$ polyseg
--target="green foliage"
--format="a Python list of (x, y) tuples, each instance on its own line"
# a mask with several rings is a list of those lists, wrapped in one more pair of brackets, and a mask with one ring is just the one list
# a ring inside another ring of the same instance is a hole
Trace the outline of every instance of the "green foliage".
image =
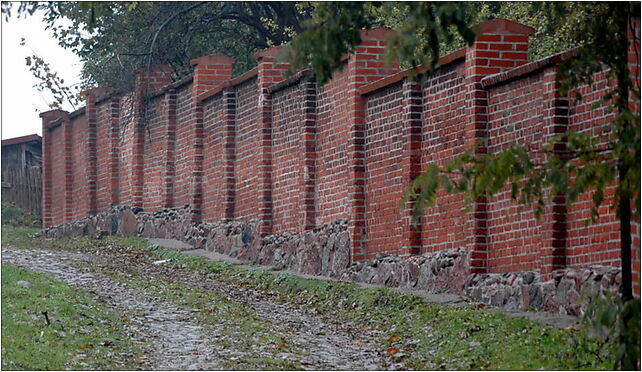
[(360, 31), (378, 25), (377, 18), (388, 12), (397, 16), (403, 13), (407, 16), (403, 22), (399, 22), (398, 33), (390, 37), (388, 52), (388, 62), (398, 60), (408, 67), (413, 67), (425, 65), (436, 66), (440, 55), (440, 45), (452, 43), (456, 35), (460, 35), (467, 42), (472, 42), (474, 34), (467, 26), (466, 17), (468, 13), (466, 3), (430, 2), (388, 3), (372, 2), (322, 2), (316, 4), (313, 17), (304, 24), (305, 30), (291, 41), (288, 59), (291, 63), (290, 72), (308, 68), (313, 71), (319, 84), (324, 84), (331, 78), (333, 73), (343, 67), (345, 57), (354, 51), (361, 42)]
[[(47, 275), (32, 272), (7, 264), (2, 264), (2, 370), (36, 370), (97, 369), (108, 370), (137, 368), (132, 358), (140, 351), (132, 344), (124, 330), (122, 321), (114, 314), (104, 309), (104, 306), (92, 300), (88, 294), (59, 281), (54, 280)], [(35, 289), (29, 289), (16, 284), (21, 280), (27, 281), (34, 285)], [(51, 324), (47, 325), (43, 311), (46, 311)]]
[(40, 219), (37, 217), (24, 211), (20, 208), (8, 203), (1, 203), (1, 217), (3, 225), (18, 226), (25, 226), (36, 227), (40, 226)]
[(537, 60), (565, 50), (573, 48), (583, 43), (583, 35), (577, 32), (578, 28), (594, 18), (592, 8), (597, 3), (579, 2), (540, 2), (526, 1), (524, 2), (483, 2), (475, 3), (473, 7), (473, 24), (496, 18), (505, 18), (534, 28), (535, 30), (529, 41), (529, 60)]
[[(597, 296), (588, 307), (583, 319), (583, 324), (590, 339), (578, 340), (577, 347), (592, 353), (609, 363), (615, 368), (622, 370), (634, 370), (638, 367), (637, 363), (640, 353), (640, 300), (636, 299), (622, 303), (622, 299), (610, 296)], [(604, 345), (604, 347), (593, 349), (598, 343)]]
[(309, 7), (290, 2), (29, 2), (18, 3), (2, 2), (2, 10), (6, 17), (31, 14), (37, 10), (43, 13), (45, 22), (63, 48), (70, 49), (82, 59), (84, 86), (106, 85), (116, 89), (131, 89), (133, 82), (134, 70), (142, 66), (159, 63), (170, 64), (176, 69), (177, 80), (192, 72), (191, 59), (201, 56), (215, 53), (227, 55), (236, 59), (235, 73), (242, 73), (255, 65), (252, 55), (257, 50), (289, 41), (294, 33), (300, 29), (300, 23), (311, 15)]
[(327, 82), (335, 71), (342, 69), (344, 57), (360, 43), (359, 30), (379, 26), (391, 28), (398, 32), (389, 38), (387, 64), (398, 62), (402, 68), (411, 68), (419, 66), (437, 67), (438, 57), (472, 43), (474, 36), (470, 26), (495, 18), (506, 18), (533, 27), (535, 31), (530, 40), (529, 59), (536, 60), (576, 46), (585, 41), (576, 30), (593, 18), (592, 3), (566, 2), (562, 3), (534, 2), (364, 2), (355, 3), (324, 2), (315, 4), (314, 16), (304, 24), (304, 31), (293, 39), (289, 58), (293, 64), (290, 72), (305, 68), (313, 69), (320, 84)]

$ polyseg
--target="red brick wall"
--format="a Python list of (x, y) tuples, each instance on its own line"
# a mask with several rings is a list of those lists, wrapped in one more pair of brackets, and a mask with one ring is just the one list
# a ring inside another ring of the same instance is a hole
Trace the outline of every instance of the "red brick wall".
[(223, 94), (221, 92), (204, 103), (204, 136), (203, 140), (204, 148), (204, 174), (203, 187), (204, 197), (202, 213), (203, 213), (203, 220), (207, 222), (216, 222), (226, 219), (226, 214), (225, 203), (227, 195), (224, 191), (226, 186), (225, 162), (226, 144), (226, 119), (225, 115), (227, 107), (223, 107)]
[(166, 121), (162, 119), (166, 116), (167, 106), (167, 102), (164, 95), (155, 97), (148, 103), (147, 110), (147, 119), (144, 124), (145, 128), (144, 151), (144, 173), (143, 180), (144, 184), (143, 189), (144, 196), (143, 201), (143, 208), (151, 210), (155, 209), (163, 205), (163, 185), (164, 187), (163, 179), (166, 165), (165, 162), (166, 157), (165, 144), (167, 137)]
[[(530, 149), (534, 155), (541, 149), (544, 136), (544, 112), (545, 108), (543, 78), (543, 74), (533, 74), (520, 79), (490, 88), (488, 92), (488, 150), (490, 154), (497, 153), (516, 145), (520, 145)], [(540, 263), (540, 251), (543, 244), (542, 237), (543, 221), (536, 219), (532, 206), (522, 205), (512, 200), (510, 188), (508, 186), (501, 192), (496, 194), (488, 203), (488, 263), (490, 271), (497, 272), (524, 270), (538, 270)]]
[(88, 151), (87, 144), (87, 121), (85, 116), (81, 116), (71, 119), (70, 123), (71, 133), (71, 147), (74, 154), (72, 157), (72, 166), (71, 170), (72, 184), (71, 197), (72, 195), (71, 221), (85, 217), (87, 210), (87, 205), (89, 198), (87, 187), (87, 170), (88, 162), (87, 155)]
[(304, 230), (302, 215), (302, 191), (300, 159), (303, 155), (303, 148), (301, 138), (303, 128), (304, 110), (304, 92), (301, 86), (297, 84), (286, 88), (274, 93), (272, 97), (272, 135), (273, 169), (272, 179), (273, 211), (274, 226), (280, 231), (300, 231)]
[(111, 159), (110, 152), (111, 147), (109, 141), (112, 134), (111, 131), (110, 120), (111, 112), (109, 102), (97, 105), (96, 111), (97, 121), (97, 126), (96, 130), (97, 134), (96, 142), (97, 160), (97, 175), (96, 186), (97, 212), (104, 212), (109, 210), (111, 206), (110, 188), (109, 188), (111, 172), (111, 168), (110, 163)]
[(132, 171), (134, 144), (131, 139), (133, 139), (135, 123), (133, 98), (131, 94), (121, 97), (119, 105), (121, 109), (119, 112), (119, 124), (118, 147), (120, 149), (118, 166), (119, 172), (119, 202), (124, 205), (132, 205), (133, 201), (132, 194)]
[[(465, 103), (465, 71), (463, 62), (457, 62), (438, 71), (433, 75), (429, 76), (423, 87), (424, 104), (421, 148), (422, 152), (421, 165), (424, 170), (430, 162), (442, 165), (466, 151), (468, 147), (465, 142), (465, 125), (468, 120)], [(427, 209), (422, 219), (422, 250), (428, 252), (439, 251), (445, 249), (467, 247), (470, 243), (473, 226), (465, 208), (461, 195), (448, 195), (440, 190), (434, 207)]]
[[(363, 32), (363, 44), (345, 62), (345, 68), (322, 88), (317, 88), (312, 77), (301, 72), (287, 80), (282, 71), (288, 66), (277, 61), (278, 47), (257, 53), (258, 67), (237, 78), (230, 79), (232, 59), (214, 55), (194, 59), (194, 79), (170, 83), (170, 69), (140, 70), (136, 93), (98, 99), (98, 90), (87, 102), (87, 113), (77, 112), (72, 115), (55, 111), (43, 114), (45, 161), (43, 215), (47, 227), (109, 209), (112, 204), (140, 205), (149, 211), (191, 204), (193, 221), (260, 220), (262, 235), (287, 231), (301, 232), (340, 219), (349, 220), (353, 261), (382, 254), (422, 253), (464, 247), (473, 251), (473, 271), (541, 270), (545, 274), (557, 268), (619, 263), (618, 225), (613, 213), (607, 209), (613, 195), (608, 195), (597, 224), (584, 225), (592, 203), (587, 194), (567, 212), (563, 197), (557, 196), (538, 221), (530, 208), (512, 202), (508, 188), (489, 200), (480, 197), (467, 210), (460, 195), (439, 194), (435, 206), (426, 210), (416, 229), (411, 226), (409, 206), (398, 206), (406, 184), (430, 163), (444, 164), (479, 143), (475, 155), (499, 152), (514, 144), (526, 145), (534, 155), (546, 141), (567, 128), (608, 138), (605, 123), (613, 117), (603, 109), (591, 107), (609, 88), (602, 75), (593, 86), (579, 88), (585, 99), (576, 103), (561, 95), (554, 76), (562, 55), (526, 65), (529, 28), (502, 19), (481, 24), (481, 35), (474, 45), (442, 58), (440, 70), (425, 72), (423, 81), (411, 82), (408, 73), (386, 68), (381, 61), (387, 31), (380, 29)], [(639, 223), (633, 225), (635, 278), (639, 273)]]
[(257, 79), (251, 79), (236, 87), (236, 132), (235, 145), (236, 151), (235, 174), (235, 208), (234, 217), (241, 219), (256, 219), (260, 217), (261, 193), (259, 174), (257, 170), (261, 160), (261, 133), (258, 124), (258, 96)]
[(65, 162), (64, 158), (65, 154), (63, 126), (61, 125), (47, 131), (48, 139), (51, 144), (51, 153), (50, 162), (46, 164), (48, 171), (50, 168), (51, 180), (51, 191), (52, 195), (51, 204), (51, 212), (50, 212), (52, 224), (55, 225), (65, 222), (64, 210), (65, 208)]
[(349, 171), (348, 167), (347, 138), (349, 138), (349, 129), (348, 117), (350, 113), (348, 109), (348, 102), (344, 88), (349, 78), (348, 71), (344, 70), (338, 74), (320, 90), (317, 103), (317, 145), (319, 161), (317, 165), (317, 198), (316, 202), (317, 218), (317, 226), (341, 218), (350, 218), (349, 191), (347, 187)]
[(366, 116), (365, 154), (366, 170), (366, 225), (367, 257), (373, 257), (379, 254), (401, 253), (403, 243), (404, 227), (404, 222), (399, 204), (405, 184), (402, 164), (404, 155), (404, 121), (402, 85), (398, 83), (376, 92), (367, 97)]
[(180, 207), (189, 203), (191, 196), (190, 191), (192, 186), (191, 181), (193, 166), (191, 159), (194, 150), (192, 133), (193, 107), (192, 91), (190, 86), (183, 86), (178, 89), (176, 93), (177, 97), (177, 118), (181, 118), (177, 123), (176, 132), (174, 194), (173, 207)]
[[(609, 208), (613, 203), (614, 185), (607, 190), (604, 202), (599, 210), (600, 216), (595, 223), (585, 224), (590, 215), (592, 206), (592, 193), (587, 193), (581, 196), (568, 212), (568, 265), (575, 267), (584, 267), (596, 264), (612, 265), (616, 266), (620, 264), (620, 250), (619, 223), (614, 212)], [(595, 78), (595, 82), (591, 87), (583, 86), (569, 92), (569, 97), (573, 98), (576, 92), (581, 93), (583, 98), (580, 102), (571, 99), (569, 118), (569, 129), (581, 133), (585, 133), (602, 139), (601, 145), (606, 146), (611, 133), (608, 124), (615, 116), (598, 103), (604, 94), (612, 90), (613, 83), (606, 80), (606, 73), (600, 73)], [(600, 108), (593, 108), (597, 103)]]

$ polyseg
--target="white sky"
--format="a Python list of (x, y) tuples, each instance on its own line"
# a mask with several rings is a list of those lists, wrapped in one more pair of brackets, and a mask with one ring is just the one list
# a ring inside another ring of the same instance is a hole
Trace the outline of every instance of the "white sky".
[[(60, 47), (54, 38), (51, 30), (46, 30), (40, 14), (36, 13), (32, 16), (22, 16), (19, 20), (14, 13), (7, 23), (3, 13), (1, 32), (1, 111), (2, 139), (6, 139), (36, 133), (42, 136), (41, 120), (38, 113), (49, 110), (48, 104), (53, 101), (50, 95), (39, 92), (32, 86), (38, 82), (32, 75), (25, 63), (25, 57), (35, 54), (39, 56), (49, 63), (52, 69), (65, 80), (65, 84), (74, 84), (78, 82), (81, 68), (79, 58), (70, 51)], [(20, 40), (24, 37), (26, 41), (26, 46), (20, 46)], [(63, 109), (71, 111), (71, 106), (63, 104)]]

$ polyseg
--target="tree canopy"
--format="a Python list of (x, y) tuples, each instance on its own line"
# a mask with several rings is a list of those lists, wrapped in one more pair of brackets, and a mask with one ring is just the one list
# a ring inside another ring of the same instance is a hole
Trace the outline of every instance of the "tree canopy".
[[(243, 73), (256, 65), (251, 56), (259, 49), (289, 43), (294, 35), (303, 36), (293, 45), (301, 57), (294, 60), (294, 68), (314, 68), (320, 81), (324, 81), (324, 74), (338, 66), (328, 64), (327, 58), (333, 59), (350, 49), (348, 45), (356, 45), (357, 29), (381, 26), (397, 29), (400, 33), (389, 58), (401, 57), (404, 67), (430, 64), (432, 56), (449, 52), (472, 40), (467, 26), (496, 17), (509, 18), (536, 28), (531, 47), (531, 57), (536, 59), (571, 47), (576, 43), (573, 30), (583, 23), (587, 15), (586, 8), (575, 3), (503, 2), (449, 3), (411, 2), (358, 2), (354, 3), (306, 2), (130, 2), (2, 2), (2, 10), (6, 18), (42, 12), (48, 28), (52, 30), (60, 45), (75, 52), (82, 60), (83, 88), (99, 85), (107, 85), (117, 89), (131, 88), (134, 71), (139, 67), (154, 63), (171, 64), (176, 70), (176, 80), (192, 72), (189, 60), (200, 56), (216, 53), (236, 58), (235, 74)], [(308, 38), (303, 31), (308, 25), (311, 29), (320, 22), (328, 22), (328, 30), (340, 30), (340, 34), (323, 36), (337, 42), (327, 43)], [(48, 76), (44, 71), (45, 62), (30, 66), (35, 75)], [(40, 89), (56, 90), (58, 85), (41, 81)], [(306, 53), (317, 58), (316, 64), (309, 65), (303, 57)], [(71, 95), (55, 94), (58, 103)], [(426, 20), (431, 20), (435, 27), (429, 27)], [(38, 60), (35, 54), (31, 60)]]
[[(255, 51), (288, 42), (300, 28), (303, 20), (309, 18), (311, 7), (291, 2), (27, 2), (16, 4), (9, 2), (2, 2), (2, 9), (6, 17), (25, 15), (38, 11), (44, 12), (44, 20), (62, 47), (71, 50), (80, 57), (83, 65), (82, 76), (86, 86), (99, 85), (108, 85), (114, 88), (132, 88), (134, 71), (139, 67), (154, 63), (170, 64), (175, 68), (177, 79), (191, 73), (190, 59), (214, 53), (227, 55), (236, 59), (235, 73), (241, 73), (255, 66), (252, 56)], [(71, 21), (67, 23), (59, 22), (63, 18)]]

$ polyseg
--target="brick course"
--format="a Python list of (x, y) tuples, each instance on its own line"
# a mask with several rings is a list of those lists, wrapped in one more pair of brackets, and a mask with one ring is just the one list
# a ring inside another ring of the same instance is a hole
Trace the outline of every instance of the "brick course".
[[(113, 94), (102, 90), (89, 91), (86, 108), (70, 114), (58, 110), (42, 114), (44, 133), (43, 222), (50, 227), (108, 210), (115, 204), (138, 206), (150, 211), (189, 205), (191, 222), (254, 221), (261, 237), (284, 232), (302, 233), (344, 219), (350, 236), (350, 260), (373, 259), (382, 254), (420, 254), (455, 249), (468, 249), (473, 273), (533, 270), (548, 275), (557, 269), (619, 264), (619, 226), (613, 212), (608, 210), (614, 189), (609, 187), (598, 223), (585, 225), (591, 206), (591, 195), (585, 195), (567, 212), (563, 196), (556, 196), (538, 221), (531, 209), (513, 202), (508, 188), (491, 198), (479, 198), (467, 210), (461, 196), (440, 194), (434, 207), (427, 209), (416, 227), (411, 224), (409, 206), (398, 205), (405, 186), (430, 163), (443, 164), (476, 145), (476, 156), (499, 152), (514, 144), (525, 145), (535, 157), (547, 141), (568, 128), (608, 139), (607, 122), (613, 118), (603, 105), (593, 106), (614, 84), (598, 73), (593, 85), (576, 88), (585, 97), (580, 103), (560, 94), (555, 75), (560, 61), (572, 55), (572, 51), (531, 63), (527, 63), (529, 28), (506, 20), (493, 20), (480, 25), (476, 44), (443, 57), (439, 71), (419, 70), (424, 78), (416, 81), (394, 67), (388, 68), (381, 62), (389, 30), (377, 29), (362, 33), (363, 44), (345, 60), (344, 69), (320, 89), (305, 70), (288, 79), (283, 74), (288, 65), (278, 61), (279, 46), (257, 53), (258, 67), (231, 80), (232, 58), (214, 55), (193, 59), (194, 75), (173, 84), (168, 66), (155, 66), (139, 70), (134, 93)], [(639, 223), (633, 223), (634, 281), (639, 279)], [(639, 71), (639, 56), (632, 55), (632, 71)]]

